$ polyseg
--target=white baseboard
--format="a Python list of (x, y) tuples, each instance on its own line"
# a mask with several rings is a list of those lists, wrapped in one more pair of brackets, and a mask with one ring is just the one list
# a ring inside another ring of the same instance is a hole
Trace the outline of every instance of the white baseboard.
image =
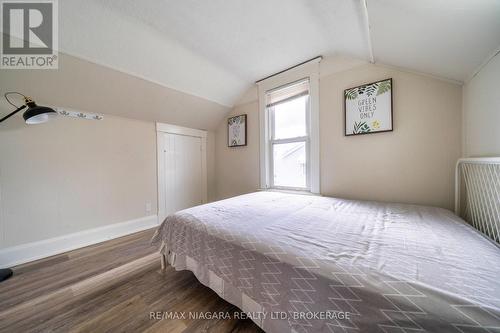
[(78, 232), (49, 239), (15, 246), (3, 249), (0, 249), (0, 268), (13, 266), (47, 257), (98, 243), (108, 240), (120, 237), (158, 226), (158, 219), (157, 214), (136, 219)]

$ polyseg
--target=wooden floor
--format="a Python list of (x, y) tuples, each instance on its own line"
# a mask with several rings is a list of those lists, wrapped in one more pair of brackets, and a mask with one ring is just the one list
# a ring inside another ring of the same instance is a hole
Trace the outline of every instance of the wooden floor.
[[(161, 272), (159, 259), (155, 247), (148, 245), (153, 232), (149, 230), (23, 265), (14, 267), (14, 277), (0, 284), (0, 332), (182, 332), (262, 332), (251, 320), (225, 319), (216, 320), (190, 319), (188, 312), (202, 314), (217, 312), (227, 312), (231, 314), (240, 310), (216, 296), (213, 291), (199, 283), (192, 273), (187, 271), (177, 272), (170, 267)], [(163, 319), (151, 319), (151, 312), (171, 313), (179, 318)]]

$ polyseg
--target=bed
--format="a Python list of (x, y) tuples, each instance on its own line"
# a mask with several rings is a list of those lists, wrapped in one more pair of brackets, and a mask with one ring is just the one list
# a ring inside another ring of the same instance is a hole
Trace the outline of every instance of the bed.
[(184, 210), (170, 216), (160, 226), (153, 239), (159, 246), (164, 259), (177, 270), (191, 270), (199, 280), (229, 302), (237, 306), (267, 332), (491, 332), (500, 330), (500, 249), (497, 242), (485, 236), (452, 212), (441, 208), (412, 205), (346, 200), (326, 197), (267, 191), (261, 191)]

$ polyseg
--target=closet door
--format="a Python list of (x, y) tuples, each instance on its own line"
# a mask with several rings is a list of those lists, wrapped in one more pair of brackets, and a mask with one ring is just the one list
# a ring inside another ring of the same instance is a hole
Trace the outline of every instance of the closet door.
[(169, 133), (165, 133), (164, 136), (165, 189), (165, 211), (166, 215), (176, 212), (180, 210), (195, 206), (203, 203), (203, 193), (204, 189), (203, 182), (203, 176), (202, 139), (199, 137)]

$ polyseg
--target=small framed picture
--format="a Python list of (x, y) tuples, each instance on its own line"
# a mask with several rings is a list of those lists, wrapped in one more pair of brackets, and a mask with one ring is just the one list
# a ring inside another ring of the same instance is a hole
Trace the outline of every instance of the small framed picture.
[(235, 116), (228, 119), (228, 147), (232, 147), (245, 146), (247, 145), (247, 114)]
[(393, 119), (392, 96), (393, 87), (392, 78), (387, 79), (344, 90), (345, 124), (345, 136), (377, 133), (380, 132), (388, 132), (393, 130)]

